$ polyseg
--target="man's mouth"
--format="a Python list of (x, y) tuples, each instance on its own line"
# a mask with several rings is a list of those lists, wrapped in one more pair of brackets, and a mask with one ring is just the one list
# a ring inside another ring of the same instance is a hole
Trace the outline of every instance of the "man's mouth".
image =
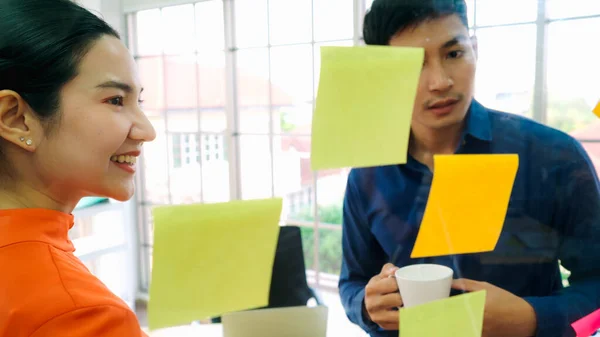
[(436, 102), (428, 107), (428, 109), (438, 109), (447, 107), (455, 104), (460, 100), (453, 98), (448, 98)]

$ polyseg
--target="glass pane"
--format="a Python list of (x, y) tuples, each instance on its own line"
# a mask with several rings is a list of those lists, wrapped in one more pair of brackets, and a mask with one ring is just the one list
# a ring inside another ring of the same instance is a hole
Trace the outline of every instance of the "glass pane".
[(136, 29), (137, 37), (136, 35), (137, 45), (136, 52), (138, 56), (157, 55), (162, 54), (162, 43), (161, 38), (163, 34), (161, 27), (161, 14), (159, 9), (153, 9), (151, 10), (141, 11), (136, 14), (136, 19), (137, 25)]
[(365, 8), (368, 9), (371, 7), (374, 0), (365, 0)]
[[(339, 40), (344, 39), (352, 39), (354, 32), (354, 26), (353, 22), (354, 14), (354, 8), (353, 1), (343, 0), (313, 0), (314, 26), (314, 35), (315, 41)], [(335, 22), (332, 22), (332, 18), (336, 18)]]
[(477, 30), (477, 37), (479, 48), (479, 56), (476, 80), (476, 98), (487, 107), (521, 115), (532, 116), (531, 109), (535, 76), (535, 56), (536, 28), (534, 24), (508, 27), (488, 28)]
[(309, 42), (312, 40), (312, 8), (311, 0), (296, 0), (292, 1), (286, 0), (271, 0), (269, 3), (269, 24), (270, 41), (271, 45), (286, 44)]
[(204, 202), (224, 202), (230, 200), (230, 189), (228, 151), (228, 140), (224, 134), (200, 134), (201, 153), (203, 184), (202, 196)]
[(201, 141), (200, 137), (197, 133), (183, 132), (177, 133), (170, 133), (171, 143), (171, 147), (172, 168), (170, 172), (170, 190), (173, 204), (185, 204), (201, 202), (202, 177), (201, 158)]
[(69, 238), (76, 243), (77, 249), (76, 254), (89, 253), (93, 251), (116, 246), (126, 243), (125, 236), (125, 224), (123, 214), (120, 210), (108, 211), (97, 213), (92, 216), (79, 216), (77, 210), (74, 212), (75, 216), (74, 225), (69, 232)]
[(239, 128), (240, 132), (265, 133), (269, 132), (270, 114), (269, 70), (269, 57), (267, 48), (240, 50), (237, 56), (237, 101), (239, 109)]
[(553, 19), (595, 15), (600, 13), (600, 1), (586, 0), (546, 0), (546, 4), (549, 18)]
[[(169, 116), (182, 114), (186, 111), (191, 111), (186, 114), (196, 114), (196, 108), (198, 104), (198, 97), (196, 63), (196, 58), (192, 55), (180, 56), (165, 57), (165, 64), (166, 68), (165, 75), (165, 85), (164, 89), (166, 93), (166, 105), (168, 110)], [(191, 127), (197, 127), (197, 123)], [(171, 129), (171, 124), (168, 128)]]
[(271, 101), (274, 111), (274, 132), (291, 131), (297, 127), (309, 126), (312, 118), (313, 87), (314, 75), (312, 45), (299, 45), (297, 46), (276, 47), (271, 49)]
[(195, 30), (194, 23), (194, 9), (192, 4), (186, 5), (168, 7), (162, 8), (162, 14), (164, 50), (165, 54), (180, 54), (193, 52), (195, 50), (194, 35)]
[(116, 252), (99, 256), (93, 259), (85, 260), (83, 262), (90, 271), (93, 274), (108, 287), (108, 289), (125, 301), (132, 304), (134, 300), (130, 284), (134, 279), (133, 270), (127, 267), (128, 255), (124, 252)]
[(144, 228), (139, 228), (140, 232), (140, 245), (153, 245), (154, 237), (154, 231), (152, 211), (155, 206), (141, 206), (141, 212), (143, 212), (142, 217), (140, 223), (143, 224)]
[(321, 273), (321, 277), (326, 281), (328, 276), (333, 277), (340, 275), (342, 260), (342, 226), (340, 224), (335, 226), (335, 228), (323, 228), (319, 229), (319, 269)]
[(505, 0), (501, 1), (495, 0), (477, 0), (476, 15), (476, 20), (477, 26), (484, 26), (537, 21), (537, 8), (538, 0)]
[(153, 250), (151, 246), (142, 246), (140, 255), (141, 271), (141, 288), (147, 292), (148, 292), (150, 283), (151, 274), (152, 258), (152, 254)]
[(313, 173), (310, 167), (310, 152), (311, 140), (310, 136), (275, 136), (273, 139), (273, 146), (275, 195), (284, 198), (284, 205), (282, 215), (282, 219), (292, 219), (301, 220), (311, 214), (313, 182)]
[(144, 101), (143, 106), (144, 109), (158, 111), (163, 109), (165, 105), (163, 78), (163, 59), (160, 57), (144, 57), (137, 60), (139, 74), (141, 83), (144, 88), (142, 95)]
[(234, 2), (235, 8), (236, 44), (238, 48), (261, 46), (268, 46), (268, 13), (267, 0), (237, 0)]
[(144, 202), (149, 202), (157, 204), (167, 204), (169, 201), (168, 176), (170, 163), (169, 158), (169, 143), (165, 134), (166, 130), (164, 119), (160, 117), (150, 117), (150, 120), (156, 131), (157, 136), (155, 141), (144, 144), (143, 157), (142, 156), (143, 168), (143, 178), (142, 185), (144, 189)]
[(221, 133), (227, 129), (226, 104), (227, 95), (226, 88), (225, 54), (221, 51), (214, 52), (202, 52), (197, 58), (199, 83), (198, 90), (200, 109), (200, 131), (209, 132)]
[(209, 1), (200, 2), (195, 5), (196, 15), (196, 33), (198, 46), (197, 50), (201, 52), (210, 49), (215, 49), (222, 50), (225, 48), (224, 27), (223, 2), (219, 0), (215, 0)]
[(600, 18), (579, 20), (550, 23), (548, 34), (548, 88), (547, 123), (566, 132), (580, 131), (575, 134), (581, 138), (598, 138), (597, 131), (593, 131), (591, 124), (589, 133), (582, 129), (598, 119), (591, 112), (597, 103), (600, 96), (598, 81), (600, 77), (600, 64), (597, 59), (600, 54), (600, 46), (596, 43), (582, 43), (582, 41), (595, 41), (600, 30)]
[(246, 136), (242, 135), (240, 138), (240, 156), (241, 170), (240, 174), (242, 199), (251, 199), (268, 198), (272, 197), (272, 187), (271, 152), (269, 144), (270, 136)]

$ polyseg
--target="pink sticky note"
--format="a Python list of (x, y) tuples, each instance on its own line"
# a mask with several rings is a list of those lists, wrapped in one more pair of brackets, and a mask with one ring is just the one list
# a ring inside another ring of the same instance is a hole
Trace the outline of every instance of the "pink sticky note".
[(600, 309), (591, 314), (577, 321), (571, 325), (576, 332), (578, 337), (587, 337), (591, 336), (600, 329)]

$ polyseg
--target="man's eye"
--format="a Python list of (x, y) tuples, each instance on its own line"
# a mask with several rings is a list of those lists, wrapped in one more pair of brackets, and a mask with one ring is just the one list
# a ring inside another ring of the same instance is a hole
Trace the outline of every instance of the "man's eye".
[(118, 106), (123, 106), (123, 97), (119, 96), (117, 97), (112, 98), (108, 100), (107, 99), (107, 103)]
[(448, 58), (454, 59), (462, 57), (464, 54), (465, 53), (461, 50), (456, 50), (448, 53)]

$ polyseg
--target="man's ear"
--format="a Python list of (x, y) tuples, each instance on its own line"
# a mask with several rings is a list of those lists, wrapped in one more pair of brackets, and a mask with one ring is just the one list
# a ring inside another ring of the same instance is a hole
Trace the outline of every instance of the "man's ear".
[(476, 35), (472, 35), (470, 38), (474, 53), (475, 53), (475, 58), (478, 59), (478, 40)]
[(31, 108), (19, 94), (10, 90), (0, 90), (0, 136), (7, 141), (28, 151), (35, 151), (36, 145), (40, 142), (43, 135), (43, 128), (41, 123), (34, 113)]

